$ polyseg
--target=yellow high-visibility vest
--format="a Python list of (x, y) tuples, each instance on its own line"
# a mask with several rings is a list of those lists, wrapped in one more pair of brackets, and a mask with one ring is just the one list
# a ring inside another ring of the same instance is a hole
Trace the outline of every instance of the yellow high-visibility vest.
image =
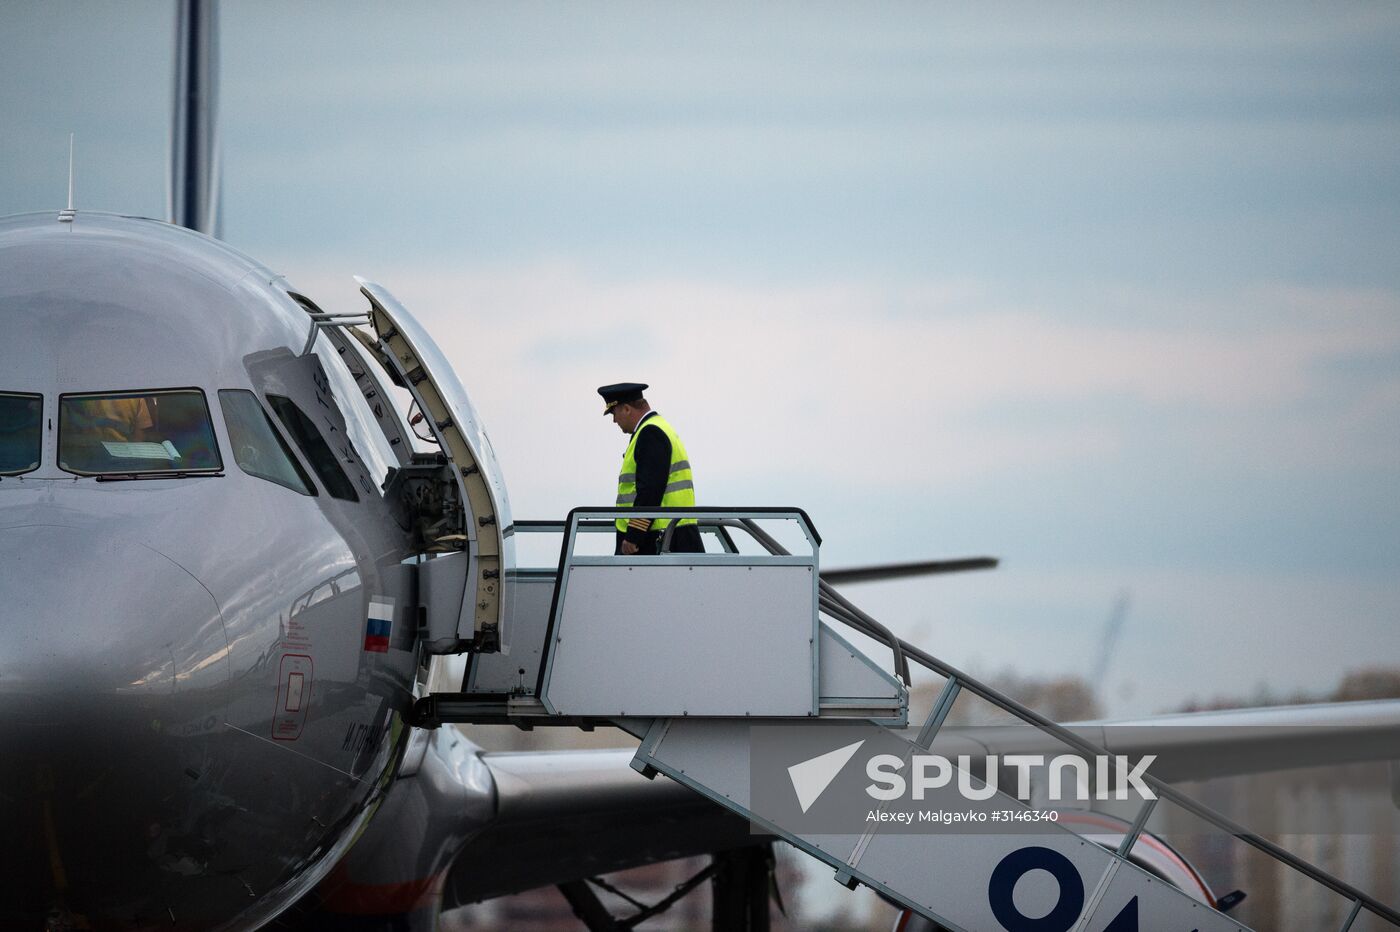
[[(693, 507), (696, 503), (692, 473), (686, 449), (673, 427), (658, 414), (649, 414), (633, 433), (625, 452), (618, 480), (617, 507), (632, 507), (636, 499), (636, 471), (635, 448), (642, 429), (656, 427), (663, 431), (671, 444), (670, 468), (660, 507)], [(651, 523), (651, 530), (664, 530), (672, 520), (667, 518), (658, 518)], [(615, 523), (618, 531), (625, 532), (628, 526), (627, 519), (618, 519)], [(686, 518), (679, 521), (678, 525), (692, 525), (697, 523), (695, 519)]]

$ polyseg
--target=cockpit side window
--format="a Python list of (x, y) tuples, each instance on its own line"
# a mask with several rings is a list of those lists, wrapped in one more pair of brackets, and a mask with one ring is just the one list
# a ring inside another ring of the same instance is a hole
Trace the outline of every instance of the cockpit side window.
[(183, 474), (194, 472), (217, 472), (222, 466), (204, 394), (198, 388), (139, 392), (63, 395), (59, 399), (59, 466), (67, 471), (84, 475)]
[(392, 467), (398, 467), (400, 463), (382, 427), (376, 421), (369, 393), (377, 394), (376, 388), (365, 388), (373, 385), (359, 358), (349, 347), (354, 338), (322, 331), (316, 338), (315, 351), (320, 358), (334, 399), (344, 419), (347, 436), (356, 457), (360, 459), (372, 483), (381, 489)]
[(267, 394), (267, 400), (331, 496), (335, 498), (351, 501), (359, 501), (358, 494), (324, 438), (312, 420), (293, 402), (285, 396)]
[(247, 390), (219, 390), (219, 397), (235, 462), (247, 474), (280, 485), (304, 495), (316, 495), (315, 490), (309, 478), (259, 403), (254, 393)]
[(42, 395), (0, 392), (0, 475), (16, 475), (31, 471), (38, 467), (41, 456)]

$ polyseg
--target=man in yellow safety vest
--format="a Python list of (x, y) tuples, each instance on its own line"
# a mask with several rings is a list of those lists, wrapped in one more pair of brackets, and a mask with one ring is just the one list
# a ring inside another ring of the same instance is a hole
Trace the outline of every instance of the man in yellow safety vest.
[[(650, 407), (642, 393), (649, 387), (641, 383), (618, 383), (600, 387), (598, 391), (605, 403), (604, 413), (630, 438), (619, 474), (616, 504), (620, 507), (693, 507), (696, 503), (691, 467), (685, 447), (674, 428)], [(653, 555), (659, 553), (663, 536), (673, 519), (640, 517), (616, 520), (617, 537), (615, 553), (625, 555)], [(703, 552), (704, 548), (695, 519), (686, 517), (676, 522), (669, 541), (668, 552)]]

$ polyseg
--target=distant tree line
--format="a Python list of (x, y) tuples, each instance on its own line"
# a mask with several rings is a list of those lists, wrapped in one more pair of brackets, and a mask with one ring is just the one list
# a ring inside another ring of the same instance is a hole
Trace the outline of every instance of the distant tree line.
[(1297, 691), (1285, 694), (1275, 693), (1265, 684), (1261, 684), (1250, 697), (1214, 697), (1208, 700), (1191, 700), (1179, 710), (1187, 712), (1350, 701), (1358, 701), (1400, 698), (1400, 668), (1375, 667), (1353, 671), (1345, 675), (1339, 684), (1330, 691), (1319, 692)]

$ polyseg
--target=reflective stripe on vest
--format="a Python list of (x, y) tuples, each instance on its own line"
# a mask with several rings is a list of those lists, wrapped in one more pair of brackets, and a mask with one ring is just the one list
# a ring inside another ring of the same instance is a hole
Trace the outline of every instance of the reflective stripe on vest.
[[(692, 473), (685, 447), (672, 426), (659, 415), (651, 413), (634, 432), (626, 449), (618, 479), (618, 490), (616, 503), (618, 507), (632, 507), (636, 498), (636, 470), (635, 447), (642, 430), (655, 427), (663, 431), (671, 444), (671, 463), (660, 507), (694, 507), (696, 503)], [(652, 530), (664, 530), (672, 521), (668, 518), (656, 518), (651, 525)], [(615, 523), (618, 531), (626, 532), (628, 524), (627, 519), (618, 519)], [(679, 521), (678, 525), (696, 525), (696, 519), (686, 518)]]

